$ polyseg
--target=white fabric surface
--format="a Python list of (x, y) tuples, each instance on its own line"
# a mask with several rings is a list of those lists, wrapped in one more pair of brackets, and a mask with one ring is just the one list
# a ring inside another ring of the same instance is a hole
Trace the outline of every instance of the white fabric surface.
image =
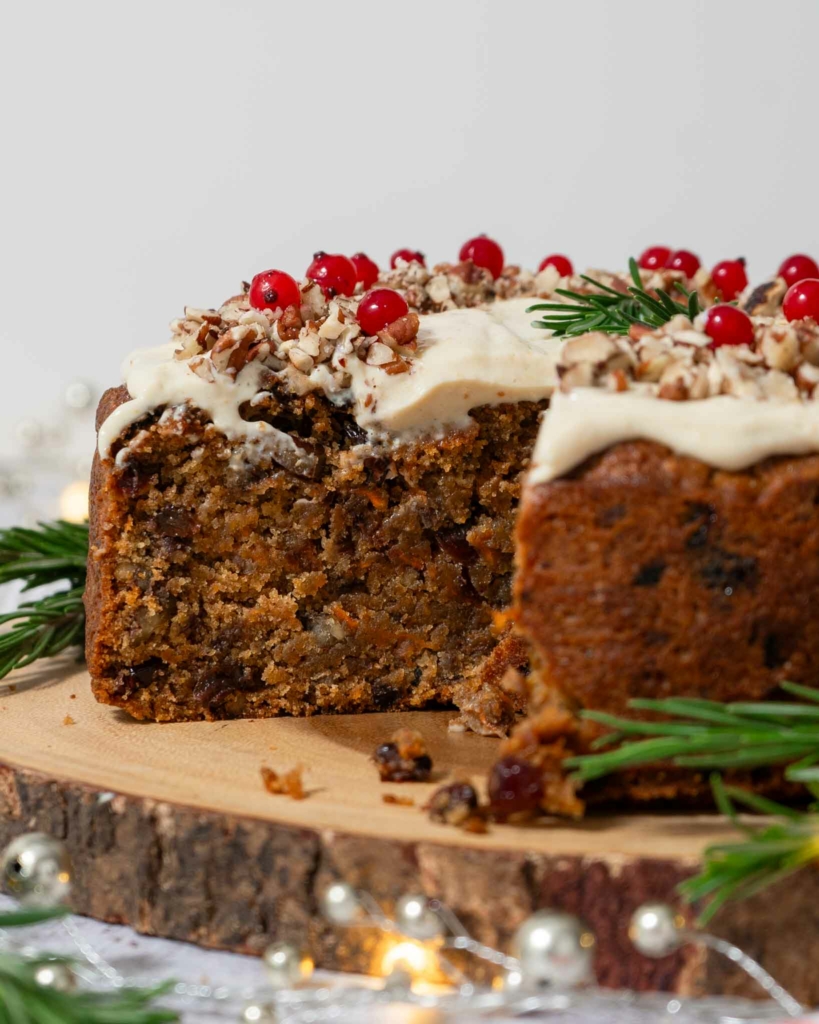
[[(261, 962), (255, 958), (201, 949), (188, 944), (137, 935), (130, 927), (108, 925), (83, 917), (68, 918), (68, 931), (61, 921), (6, 932), (16, 945), (43, 951), (75, 955), (85, 964), (76, 942), (86, 943), (125, 978), (147, 985), (170, 978), (208, 993), (226, 995), (219, 999), (174, 995), (164, 1001), (182, 1013), (183, 1024), (214, 1024), (239, 1020), (246, 999), (269, 995)], [(719, 1001), (678, 1003), (671, 997), (653, 997), (647, 1000), (631, 1001), (621, 993), (593, 993), (572, 998), (575, 1005), (557, 1011), (512, 1017), (503, 1012), (490, 1018), (494, 1024), (510, 1024), (521, 1019), (575, 1024), (701, 1024), (752, 1019), (771, 1023), (782, 1017), (770, 1005)], [(448, 1015), (425, 1009), (398, 1003), (369, 1009), (356, 1008), (316, 1018), (354, 1024), (473, 1024), (479, 1019), (474, 1010)], [(320, 971), (314, 977), (314, 985), (337, 990), (350, 985), (373, 985), (369, 979)], [(0, 897), (0, 912), (15, 905), (6, 897)], [(91, 966), (85, 966), (89, 977), (96, 974)], [(289, 1019), (282, 1012), (279, 1019)]]

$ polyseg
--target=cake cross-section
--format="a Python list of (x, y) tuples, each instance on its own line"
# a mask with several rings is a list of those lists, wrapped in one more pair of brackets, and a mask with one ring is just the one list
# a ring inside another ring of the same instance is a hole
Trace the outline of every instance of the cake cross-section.
[[(99, 441), (92, 484), (87, 656), (96, 696), (140, 718), (167, 720), (414, 708), (452, 702), (460, 686), (480, 728), (480, 667), (491, 652), (494, 677), (505, 658), (520, 663), (520, 644), (506, 639), (497, 615), (510, 601), (514, 520), (522, 475), (532, 451), (540, 414), (554, 385), (555, 344), (525, 310), (549, 282), (509, 267), (496, 277), (469, 261), (430, 269), (402, 260), (365, 297), (361, 285), (346, 296), (322, 279), (298, 285), (280, 271), (270, 271), (218, 309), (186, 309), (168, 344), (134, 354), (125, 364), (126, 385), (106, 393), (99, 409)], [(503, 729), (510, 712), (489, 702), (485, 728)]]

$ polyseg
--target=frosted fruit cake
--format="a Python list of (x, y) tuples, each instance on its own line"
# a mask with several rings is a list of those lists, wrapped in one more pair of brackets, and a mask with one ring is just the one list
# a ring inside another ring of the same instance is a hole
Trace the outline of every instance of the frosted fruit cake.
[(551, 265), (538, 276), (505, 266), (499, 245), (479, 238), (459, 262), (426, 269), (421, 254), (403, 251), (384, 274), (361, 253), (352, 259), (318, 252), (301, 285), (282, 271), (264, 272), (218, 309), (186, 309), (167, 344), (131, 355), (125, 367), (125, 385), (107, 392), (100, 404), (98, 449), (92, 481), (87, 653), (95, 696), (140, 718), (167, 720), (400, 709), (458, 702), (472, 728), (503, 733), (514, 715), (513, 704), (495, 684), (505, 668), (525, 661), (522, 645), (495, 618), (510, 600), (514, 523), (522, 474), (534, 443), (540, 414), (554, 385), (556, 345), (526, 311), (536, 294), (549, 294), (562, 275)]
[[(630, 698), (695, 697), (721, 701), (760, 700), (781, 695), (782, 681), (816, 684), (819, 674), (819, 444), (819, 279), (799, 280), (786, 292), (786, 277), (740, 295), (740, 307), (720, 303), (693, 319), (677, 313), (658, 326), (632, 322), (626, 334), (594, 332), (566, 338), (556, 363), (561, 385), (553, 396), (537, 440), (517, 522), (517, 575), (514, 588), (514, 621), (532, 651), (531, 714), (507, 742), (492, 782), (514, 810), (536, 807), (575, 815), (583, 806), (561, 767), (565, 756), (587, 752), (602, 727), (577, 716), (583, 709), (626, 715)], [(707, 773), (645, 767), (583, 788), (586, 801), (698, 801), (709, 791)], [(758, 790), (780, 790), (781, 776), (766, 767), (742, 777)], [(513, 775), (531, 781), (525, 793), (507, 785)]]

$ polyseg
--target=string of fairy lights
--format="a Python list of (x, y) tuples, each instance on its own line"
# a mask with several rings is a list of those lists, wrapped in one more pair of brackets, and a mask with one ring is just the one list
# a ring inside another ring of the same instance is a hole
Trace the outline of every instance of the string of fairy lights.
[(41, 411), (26, 417), (13, 426), (0, 461), (0, 503), (8, 508), (7, 517), (17, 525), (33, 525), (37, 520), (57, 517), (80, 523), (88, 516), (88, 487), (94, 444), (94, 413), (101, 389), (86, 380), (76, 379), (66, 386), (61, 397), (47, 413)]
[[(410, 893), (399, 899), (389, 914), (368, 894), (338, 880), (322, 893), (319, 907), (325, 920), (337, 929), (374, 928), (381, 937), (368, 980), (334, 988), (316, 982), (310, 953), (289, 942), (274, 942), (262, 954), (265, 984), (251, 991), (238, 992), (231, 986), (176, 982), (173, 994), (203, 1004), (245, 999), (239, 1020), (245, 1024), (317, 1024), (324, 1021), (363, 1021), (365, 1012), (400, 1004), (436, 1010), (441, 1019), (468, 1011), (470, 1020), (487, 1019), (501, 1011), (512, 1018), (591, 1005), (609, 999), (613, 1008), (634, 997), (627, 994), (605, 994), (594, 986), (593, 966), (596, 942), (593, 932), (576, 916), (547, 908), (532, 914), (518, 929), (507, 953), (475, 940), (448, 905), (421, 893)], [(796, 1019), (805, 1009), (757, 962), (739, 948), (712, 935), (689, 928), (684, 917), (666, 903), (646, 903), (631, 916), (628, 933), (637, 953), (650, 958), (664, 958), (690, 942), (725, 956), (757, 982), (779, 1012)], [(64, 843), (42, 833), (25, 833), (12, 840), (0, 857), (0, 883), (25, 908), (63, 905), (70, 898), (73, 868)], [(93, 991), (153, 987), (162, 979), (125, 977), (82, 937), (68, 917), (62, 923), (80, 955), (76, 961), (43, 962), (43, 954), (27, 946), (37, 985), (69, 993), (83, 987)], [(462, 964), (464, 955), (482, 962), (494, 979), (488, 985), (471, 982)], [(669, 1020), (684, 1007), (681, 999), (657, 996)], [(7, 951), (14, 947), (9, 933), (0, 936)], [(731, 1021), (742, 1020), (732, 1012)]]

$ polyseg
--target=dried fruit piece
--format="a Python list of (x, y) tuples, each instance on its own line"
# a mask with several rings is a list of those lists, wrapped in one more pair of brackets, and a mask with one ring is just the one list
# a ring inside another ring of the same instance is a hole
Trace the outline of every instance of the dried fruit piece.
[(536, 813), (544, 793), (542, 769), (512, 754), (501, 759), (493, 765), (489, 777), (488, 790), (490, 810), (497, 819), (502, 821), (512, 815)]
[(422, 735), (416, 731), (403, 728), (398, 730), (392, 737), (390, 742), (380, 745), (372, 756), (382, 781), (401, 782), (428, 781), (432, 767), (432, 761), (427, 752), (426, 745)]
[(441, 787), (435, 791), (426, 806), (431, 820), (461, 827), (470, 818), (478, 814), (479, 808), (479, 800), (477, 792), (469, 782), (459, 781)]

